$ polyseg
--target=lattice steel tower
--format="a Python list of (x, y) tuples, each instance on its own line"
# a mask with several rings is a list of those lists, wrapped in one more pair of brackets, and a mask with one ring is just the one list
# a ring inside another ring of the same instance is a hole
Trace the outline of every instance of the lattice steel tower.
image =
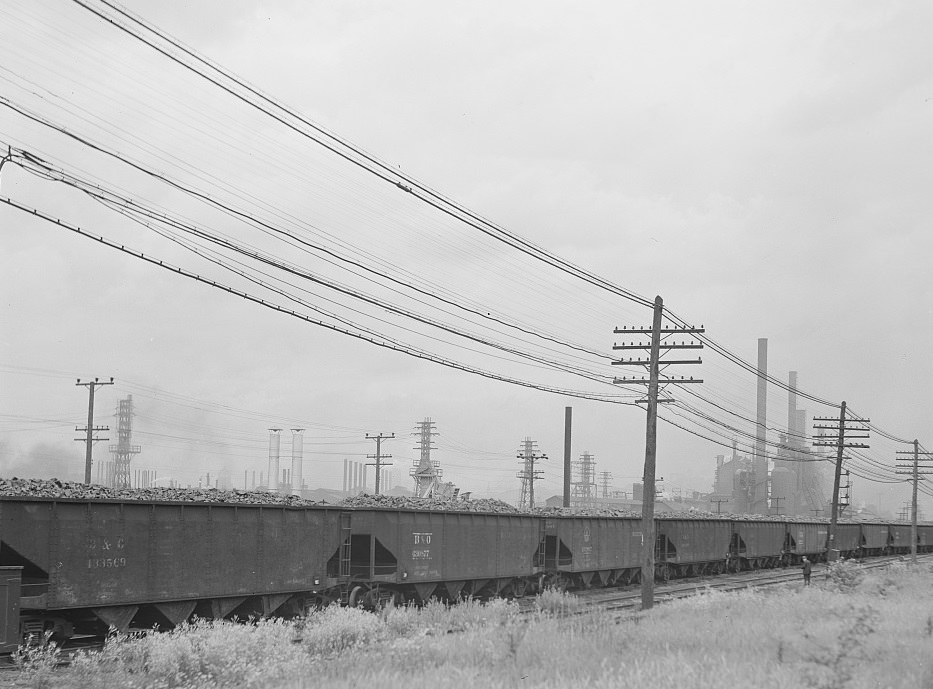
[(595, 501), (597, 494), (595, 466), (595, 458), (590, 452), (584, 452), (579, 460), (573, 463), (578, 479), (577, 481), (572, 484), (571, 501), (578, 506), (585, 506), (592, 505)]
[(521, 479), (522, 483), (520, 503), (519, 508), (534, 508), (534, 481), (541, 479), (543, 472), (534, 468), (535, 462), (540, 459), (547, 459), (546, 455), (536, 453), (536, 442), (526, 437), (517, 458), (521, 459), (522, 469), (516, 476)]
[(413, 435), (418, 438), (416, 449), (420, 449), (420, 459), (415, 461), (410, 473), (414, 482), (414, 490), (416, 497), (432, 497), (438, 488), (442, 474), (439, 463), (431, 460), (430, 453), (433, 448), (432, 438), (438, 434), (435, 430), (435, 425), (429, 417), (418, 423)]
[(112, 487), (119, 488), (131, 488), (130, 473), (130, 463), (133, 457), (141, 451), (140, 446), (131, 444), (133, 409), (132, 394), (126, 399), (120, 400), (116, 414), (117, 420), (117, 444), (108, 446), (112, 454), (114, 469), (112, 479)]

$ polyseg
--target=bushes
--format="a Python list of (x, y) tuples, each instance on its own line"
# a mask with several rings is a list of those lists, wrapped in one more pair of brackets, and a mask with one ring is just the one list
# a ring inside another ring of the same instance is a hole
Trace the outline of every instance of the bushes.
[(861, 565), (852, 560), (839, 559), (828, 563), (825, 570), (827, 585), (834, 590), (845, 592), (852, 591), (857, 588), (864, 578), (864, 571)]

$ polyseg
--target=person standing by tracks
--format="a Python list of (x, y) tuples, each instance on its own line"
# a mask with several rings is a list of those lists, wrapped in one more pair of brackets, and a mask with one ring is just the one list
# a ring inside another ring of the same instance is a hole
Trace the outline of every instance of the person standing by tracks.
[(812, 564), (805, 555), (802, 560), (802, 568), (803, 578), (805, 586), (810, 586), (810, 581), (812, 569)]

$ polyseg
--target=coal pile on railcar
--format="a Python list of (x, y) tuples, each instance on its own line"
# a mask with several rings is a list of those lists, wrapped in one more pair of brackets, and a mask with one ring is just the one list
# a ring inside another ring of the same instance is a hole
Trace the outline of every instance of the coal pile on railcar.
[(540, 508), (534, 510), (534, 514), (551, 517), (614, 517), (641, 518), (641, 512), (627, 509), (607, 507), (564, 507), (559, 506)]
[(97, 485), (63, 481), (56, 479), (14, 479), (0, 479), (0, 496), (6, 496), (63, 499), (162, 502), (184, 502), (303, 506), (320, 504), (297, 496), (258, 491), (230, 490), (199, 488), (182, 488), (156, 487), (136, 489), (120, 489)]
[(339, 507), (360, 508), (378, 508), (408, 510), (473, 512), (482, 512), (516, 514), (522, 511), (512, 505), (496, 499), (483, 498), (466, 500), (462, 499), (420, 498), (384, 495), (361, 494), (347, 498), (337, 503)]

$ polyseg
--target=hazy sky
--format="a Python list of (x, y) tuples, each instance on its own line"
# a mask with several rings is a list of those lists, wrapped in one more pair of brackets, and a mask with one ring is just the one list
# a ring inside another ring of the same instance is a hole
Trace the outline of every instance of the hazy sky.
[[(164, 55), (73, 1), (0, 2), (0, 145), (16, 154), (0, 171), (0, 197), (324, 324), (318, 326), (168, 271), (1, 203), (0, 466), (4, 474), (83, 476), (83, 448), (73, 428), (86, 422), (87, 392), (74, 379), (113, 376), (117, 384), (98, 390), (95, 423), (113, 427), (117, 400), (134, 395), (134, 441), (143, 448), (133, 465), (188, 484), (225, 468), (240, 485), (245, 471), (266, 471), (269, 427), (306, 427), (304, 474), (312, 485), (340, 487), (343, 462), (376, 451), (364, 434), (387, 433), (399, 484), (417, 456), (411, 432), (427, 416), (438, 426), (434, 458), (464, 491), (518, 497), (517, 450), (527, 436), (548, 456), (537, 495), (559, 492), (565, 405), (574, 407), (573, 458), (588, 450), (625, 490), (642, 472), (645, 430), (637, 392), (610, 384), (613, 376), (638, 373), (612, 365), (615, 327), (650, 324), (653, 296), (731, 354), (754, 365), (758, 338), (769, 338), (769, 374), (782, 381), (798, 370), (800, 388), (816, 399), (847, 404), (879, 430), (854, 463), (854, 499), (900, 509), (910, 492), (893, 471), (899, 438), (933, 445), (930, 402), (933, 289), (930, 282), (933, 88), (932, 5), (924, 2), (511, 2), (127, 2), (126, 9), (292, 111), (261, 112), (246, 102), (256, 97), (218, 76), (220, 86), (182, 66), (192, 60), (99, 0), (83, 3), (153, 40)], [(667, 489), (711, 490), (716, 455), (753, 446), (756, 377), (708, 347), (701, 364), (669, 371), (706, 381), (673, 389), (660, 426), (658, 471)], [(495, 238), (498, 227), (637, 296), (634, 300), (554, 267)], [(776, 443), (787, 418), (787, 391), (770, 385), (767, 439)], [(338, 329), (514, 381), (519, 385), (440, 365), (342, 333)], [(381, 178), (365, 170), (360, 155), (321, 135), (322, 129), (382, 162)], [(456, 204), (419, 201), (398, 173)], [(837, 407), (801, 398), (809, 416), (837, 416)], [(137, 215), (140, 207), (175, 218), (173, 230)], [(106, 205), (75, 187), (83, 183), (112, 195)], [(453, 218), (464, 208), (480, 220)], [(109, 458), (103, 441), (94, 458)]]

